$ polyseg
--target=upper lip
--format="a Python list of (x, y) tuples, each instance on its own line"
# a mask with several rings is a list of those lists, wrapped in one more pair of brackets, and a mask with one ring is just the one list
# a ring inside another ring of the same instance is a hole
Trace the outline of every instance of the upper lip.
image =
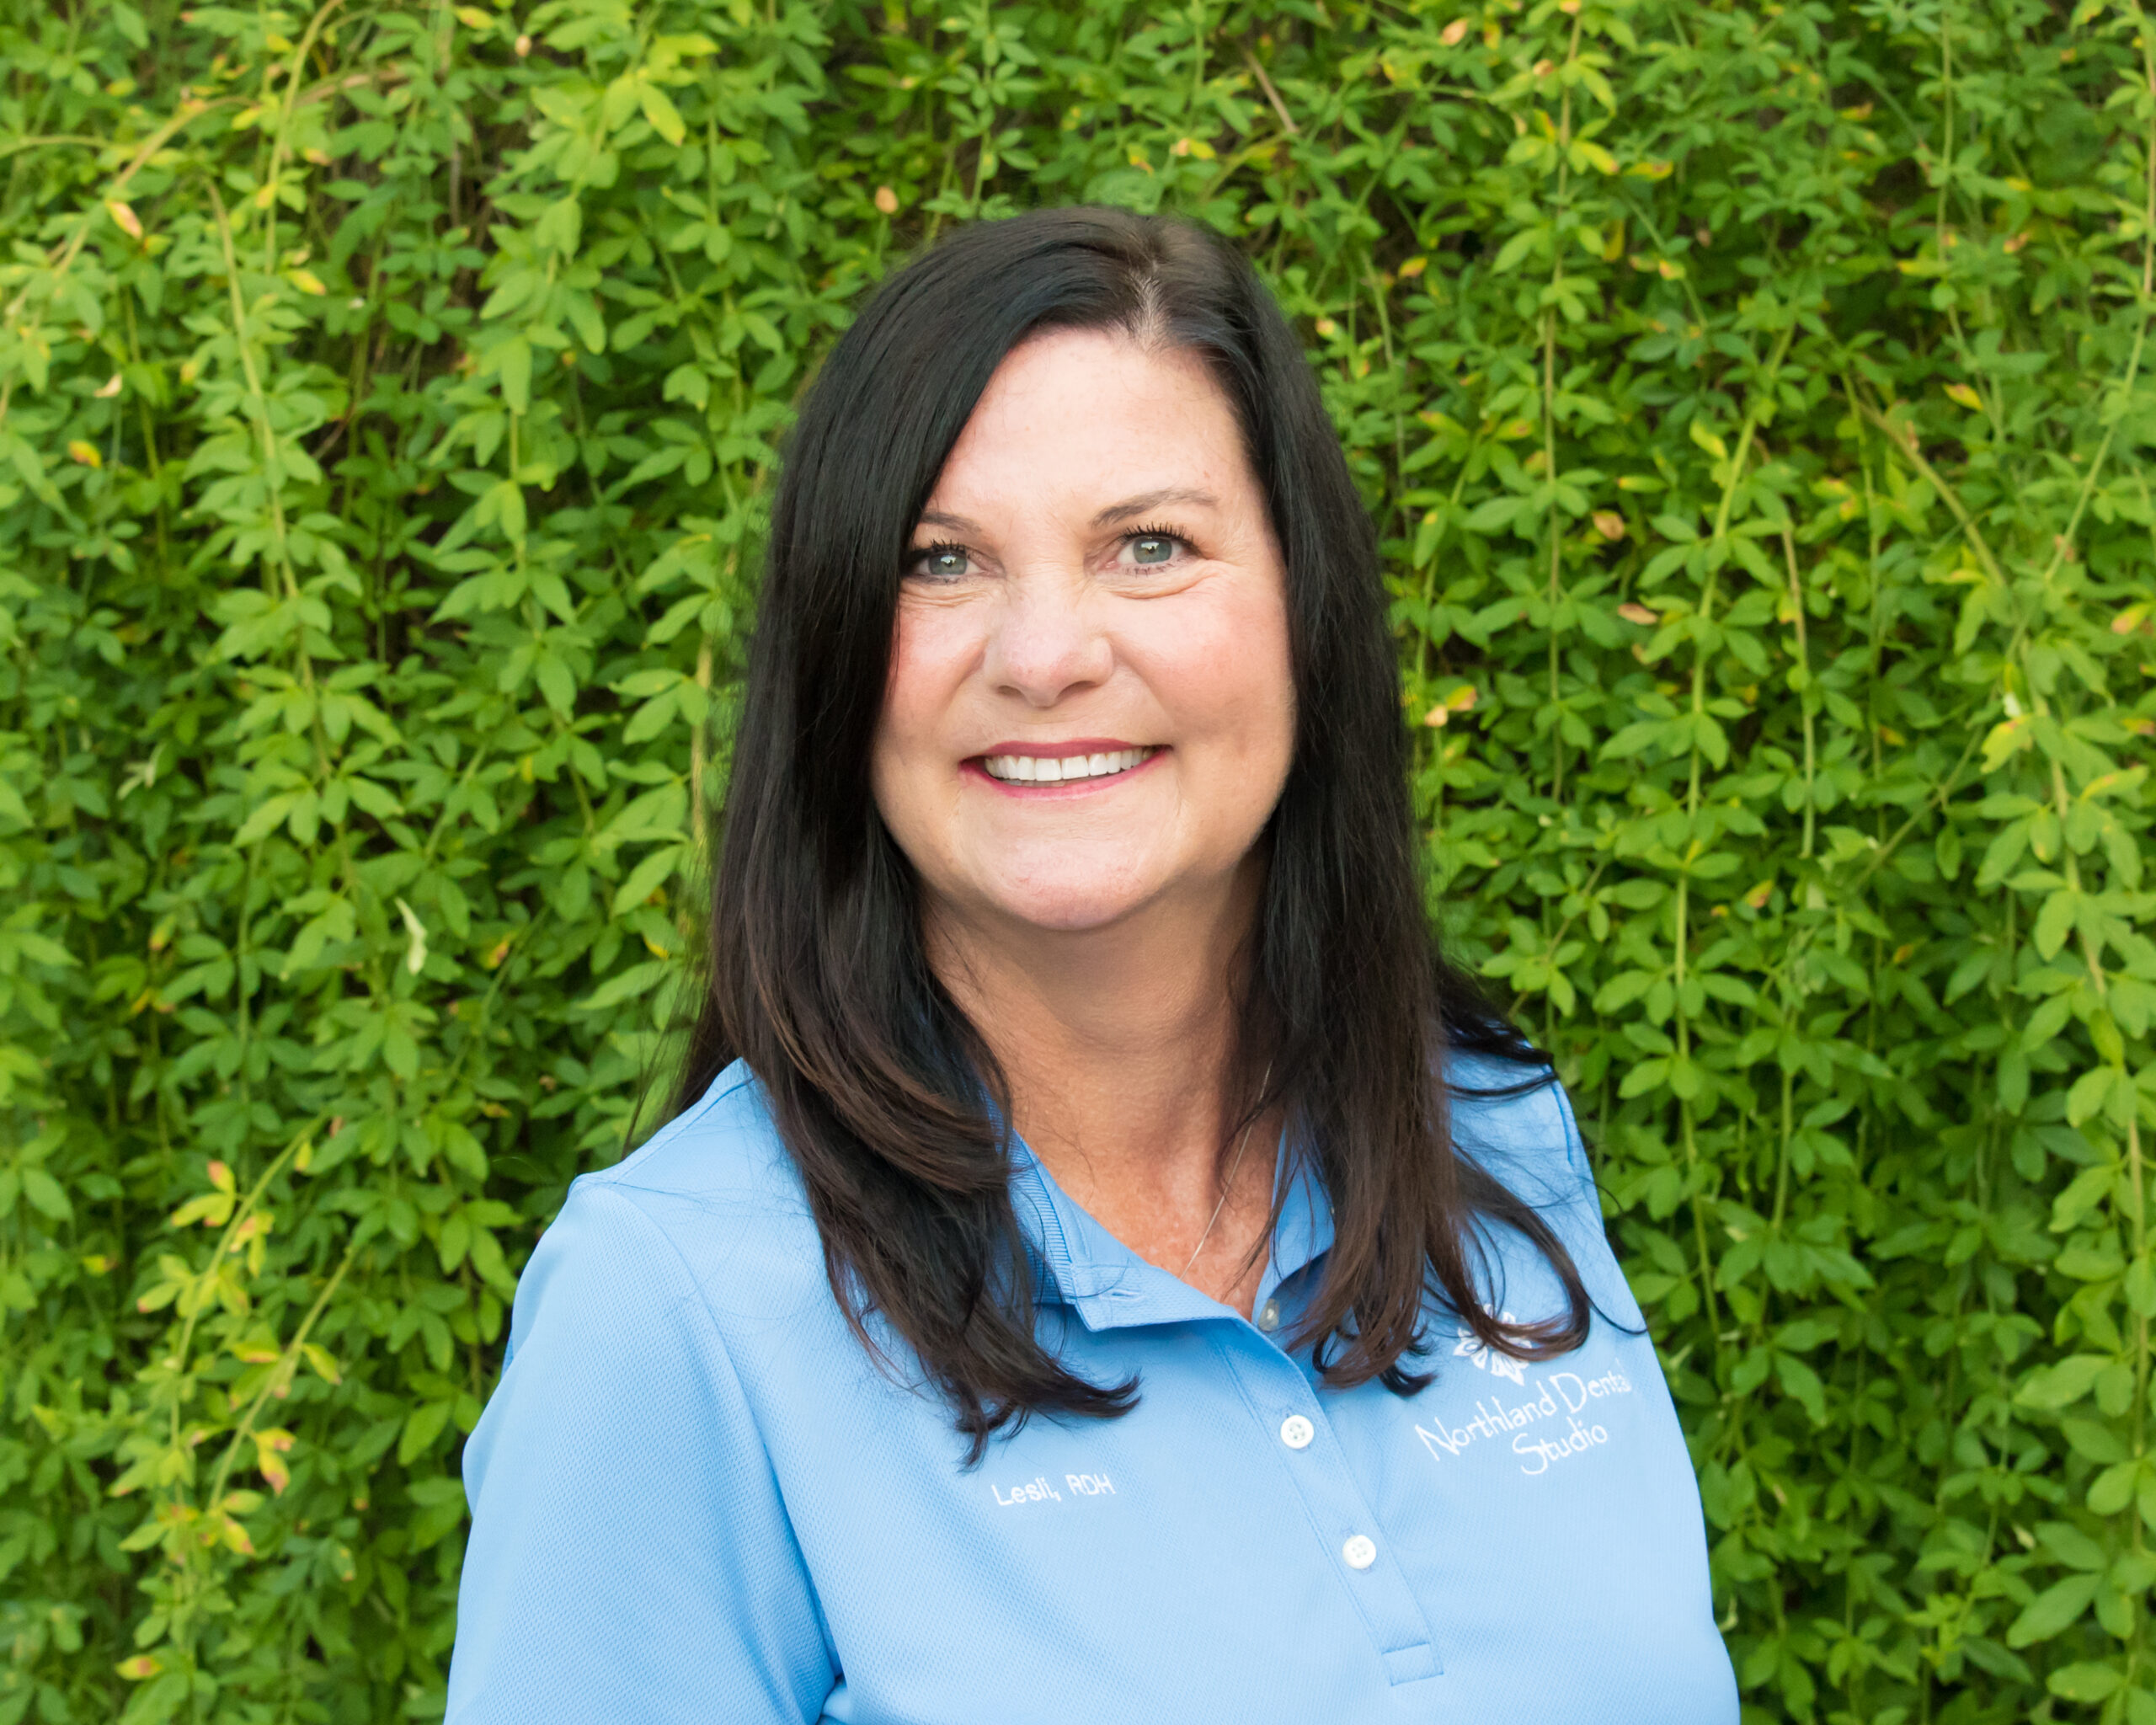
[(1049, 743), (1014, 741), (999, 742), (979, 751), (974, 758), (990, 758), (998, 756), (1022, 756), (1037, 758), (1063, 759), (1156, 746), (1112, 739), (1079, 739)]

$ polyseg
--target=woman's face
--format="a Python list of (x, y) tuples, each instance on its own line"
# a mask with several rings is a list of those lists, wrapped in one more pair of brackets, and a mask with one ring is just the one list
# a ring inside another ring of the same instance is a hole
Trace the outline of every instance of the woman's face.
[(1059, 330), (1016, 348), (996, 371), (947, 461), (913, 537), (872, 771), (878, 810), (920, 876), (932, 910), (968, 923), (1084, 931), (1179, 902), (1199, 915), (1220, 905), (1279, 796), (1291, 759), (1294, 713), (1282, 559), (1230, 404), (1194, 355), (1150, 351), (1118, 334)]

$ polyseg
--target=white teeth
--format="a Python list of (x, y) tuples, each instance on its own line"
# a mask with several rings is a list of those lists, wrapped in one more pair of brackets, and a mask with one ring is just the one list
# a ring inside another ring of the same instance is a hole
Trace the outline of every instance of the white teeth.
[(1145, 747), (1086, 755), (1060, 757), (1003, 755), (984, 757), (981, 764), (990, 777), (1004, 782), (1053, 783), (1113, 776), (1129, 770), (1146, 760), (1155, 750)]

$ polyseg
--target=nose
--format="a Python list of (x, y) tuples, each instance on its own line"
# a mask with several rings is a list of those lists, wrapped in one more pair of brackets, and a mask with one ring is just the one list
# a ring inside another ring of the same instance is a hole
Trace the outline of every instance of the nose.
[(1087, 604), (1084, 584), (1059, 574), (1018, 576), (1010, 580), (987, 646), (983, 670), (997, 692), (1014, 696), (1036, 708), (1047, 709), (1074, 694), (1106, 683), (1113, 669), (1113, 650), (1107, 634)]

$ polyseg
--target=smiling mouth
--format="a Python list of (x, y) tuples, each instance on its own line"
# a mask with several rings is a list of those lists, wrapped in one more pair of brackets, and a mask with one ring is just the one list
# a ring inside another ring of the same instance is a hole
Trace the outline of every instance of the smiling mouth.
[(1161, 751), (1157, 747), (1140, 747), (1059, 757), (1013, 755), (998, 755), (979, 757), (979, 765), (988, 776), (1005, 784), (1061, 783), (1111, 777), (1129, 772)]

